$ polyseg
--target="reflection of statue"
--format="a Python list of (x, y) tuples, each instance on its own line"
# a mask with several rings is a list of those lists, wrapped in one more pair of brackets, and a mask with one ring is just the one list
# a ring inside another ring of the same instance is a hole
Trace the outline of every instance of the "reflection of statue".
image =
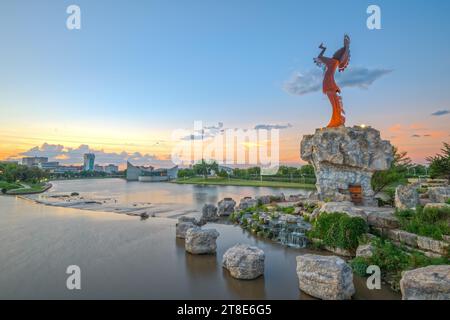
[(349, 47), (350, 43), (350, 39), (348, 35), (344, 35), (344, 47), (335, 52), (332, 58), (330, 58), (323, 56), (326, 49), (322, 44), (318, 47), (322, 50), (318, 56), (314, 61), (319, 66), (325, 65), (325, 73), (323, 83), (323, 93), (327, 95), (330, 101), (333, 110), (331, 119), (327, 127), (338, 127), (345, 124), (345, 120), (342, 100), (340, 94), (340, 89), (337, 85), (334, 79), (335, 70), (339, 68), (340, 72), (344, 71), (348, 65), (350, 58), (350, 51)]

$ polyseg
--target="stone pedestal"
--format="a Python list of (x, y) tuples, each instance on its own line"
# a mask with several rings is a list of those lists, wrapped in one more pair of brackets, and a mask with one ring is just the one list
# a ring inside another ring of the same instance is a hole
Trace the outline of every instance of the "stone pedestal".
[(341, 201), (352, 201), (349, 188), (353, 186), (361, 187), (362, 203), (366, 205), (374, 205), (374, 193), (371, 186), (371, 178), (375, 171), (388, 169), (393, 161), (393, 150), (389, 141), (382, 140), (379, 131), (370, 127), (362, 127), (357, 126), (352, 127), (325, 128), (317, 129), (314, 135), (305, 135), (301, 142), (301, 158), (313, 165), (317, 179), (316, 186), (320, 200)]

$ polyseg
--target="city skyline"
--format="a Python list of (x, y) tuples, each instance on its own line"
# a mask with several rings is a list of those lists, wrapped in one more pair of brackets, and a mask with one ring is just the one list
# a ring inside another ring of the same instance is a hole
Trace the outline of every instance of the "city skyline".
[[(425, 158), (439, 152), (443, 142), (449, 142), (450, 92), (441, 89), (450, 86), (450, 67), (444, 63), (450, 53), (450, 45), (444, 41), (450, 23), (446, 18), (450, 3), (439, 1), (418, 3), (410, 7), (399, 1), (378, 1), (382, 14), (382, 30), (370, 30), (366, 28), (367, 1), (325, 2), (328, 9), (319, 9), (313, 1), (287, 1), (281, 4), (257, 1), (239, 2), (140, 2), (132, 5), (122, 0), (111, 5), (108, 1), (78, 1), (82, 14), (82, 29), (69, 31), (65, 26), (67, 0), (26, 4), (29, 10), (20, 10), (23, 0), (0, 4), (0, 35), (4, 40), (4, 49), (0, 53), (2, 72), (0, 79), (0, 160), (17, 159), (27, 156), (45, 156), (65, 164), (81, 164), (80, 155), (93, 152), (102, 163), (124, 164), (128, 159), (134, 163), (170, 167), (170, 154), (175, 142), (170, 138), (177, 129), (191, 129), (193, 121), (202, 120), (207, 127), (223, 123), (225, 127), (248, 129), (271, 126), (280, 127), (280, 163), (300, 166), (299, 137), (326, 125), (331, 110), (317, 83), (322, 71), (312, 63), (322, 41), (330, 54), (341, 45), (343, 33), (349, 33), (352, 39), (351, 67), (337, 79), (342, 88), (348, 126), (366, 124), (378, 129), (383, 136), (418, 163), (426, 163)], [(322, 28), (325, 17), (334, 29)]]

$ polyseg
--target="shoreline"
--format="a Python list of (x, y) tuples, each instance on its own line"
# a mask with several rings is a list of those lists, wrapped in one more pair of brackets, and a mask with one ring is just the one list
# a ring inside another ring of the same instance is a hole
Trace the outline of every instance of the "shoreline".
[(260, 187), (285, 188), (296, 189), (315, 190), (316, 188), (315, 184), (300, 183), (292, 182), (270, 181), (247, 180), (243, 179), (212, 178), (207, 179), (201, 178), (190, 178), (186, 179), (178, 179), (170, 182), (172, 183), (181, 184), (213, 185), (230, 186), (237, 186)]

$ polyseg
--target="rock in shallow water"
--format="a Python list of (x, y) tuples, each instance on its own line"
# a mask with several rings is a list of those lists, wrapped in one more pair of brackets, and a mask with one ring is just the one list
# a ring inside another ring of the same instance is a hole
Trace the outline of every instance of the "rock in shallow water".
[(226, 198), (218, 202), (218, 213), (217, 211), (218, 216), (228, 216), (234, 212), (234, 210), (236, 203), (232, 198)]
[(219, 232), (214, 229), (202, 229), (199, 227), (195, 227), (187, 230), (185, 240), (185, 250), (193, 254), (212, 254), (216, 252), (217, 245), (215, 240), (219, 237)]
[(254, 279), (264, 274), (264, 264), (265, 256), (264, 251), (256, 247), (243, 244), (237, 244), (226, 251), (223, 257), (223, 262), (222, 260), (223, 267), (227, 269), (230, 273), (232, 277), (239, 279), (245, 279), (247, 280)]
[(200, 220), (200, 224), (204, 224), (208, 222), (218, 221), (219, 217), (217, 214), (218, 209), (217, 208), (215, 205), (209, 204), (205, 204), (202, 209), (202, 214)]
[(355, 292), (353, 281), (353, 275), (351, 267), (342, 259), (336, 256), (326, 256), (306, 254), (301, 256), (297, 256), (297, 274), (299, 282), (299, 288), (306, 293), (315, 297), (326, 300), (341, 300), (350, 299)]
[(402, 294), (402, 298), (405, 300), (450, 300), (450, 265), (441, 265), (437, 266), (430, 266), (405, 272), (400, 282), (400, 286)]
[(176, 237), (179, 238), (184, 239), (186, 236), (186, 231), (190, 229), (196, 227), (196, 226), (194, 223), (190, 222), (178, 222), (176, 226)]

